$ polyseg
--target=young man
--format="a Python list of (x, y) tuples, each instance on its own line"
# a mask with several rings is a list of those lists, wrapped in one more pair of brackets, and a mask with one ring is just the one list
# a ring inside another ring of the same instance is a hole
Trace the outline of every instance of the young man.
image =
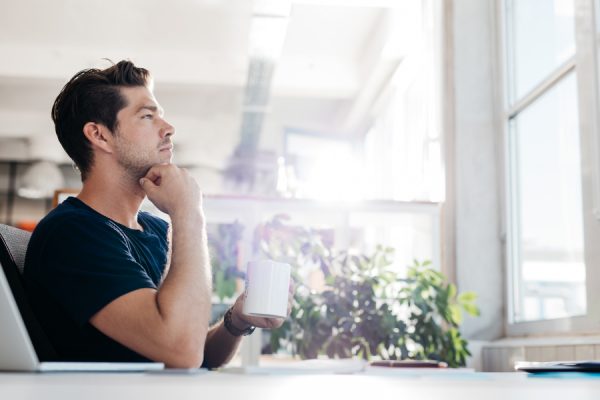
[[(93, 361), (160, 361), (170, 367), (193, 368), (201, 366), (216, 367), (228, 362), (238, 346), (241, 335), (251, 333), (253, 327), (274, 328), (283, 324), (280, 319), (250, 317), (242, 314), (243, 298), (239, 297), (222, 322), (209, 328), (211, 301), (211, 277), (201, 190), (187, 171), (171, 164), (174, 129), (163, 117), (163, 112), (152, 92), (150, 73), (126, 60), (104, 70), (90, 69), (77, 73), (64, 87), (53, 105), (52, 116), (59, 141), (81, 172), (83, 187), (77, 198), (69, 198), (46, 216), (33, 233), (27, 253), (24, 275), (34, 309), (61, 359)], [(170, 216), (171, 224), (138, 209), (145, 196), (162, 211)]]

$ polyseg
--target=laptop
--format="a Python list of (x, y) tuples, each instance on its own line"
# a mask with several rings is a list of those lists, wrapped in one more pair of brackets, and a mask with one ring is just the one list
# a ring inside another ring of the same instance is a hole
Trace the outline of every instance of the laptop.
[(0, 339), (0, 371), (61, 372), (109, 372), (113, 371), (134, 372), (158, 370), (164, 369), (164, 363), (141, 362), (41, 362), (34, 347), (2, 267), (0, 269), (0, 325), (2, 332)]

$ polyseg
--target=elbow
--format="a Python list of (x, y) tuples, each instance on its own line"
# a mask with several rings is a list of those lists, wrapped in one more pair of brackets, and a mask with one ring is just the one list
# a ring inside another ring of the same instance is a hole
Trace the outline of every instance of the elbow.
[(171, 320), (163, 321), (159, 328), (154, 331), (157, 336), (156, 344), (158, 344), (160, 359), (168, 368), (172, 368), (191, 369), (198, 368), (204, 363), (204, 353), (208, 330), (208, 317), (204, 323), (195, 323), (188, 321), (184, 321), (187, 323), (175, 323)]
[(185, 341), (176, 342), (169, 352), (167, 352), (167, 356), (164, 362), (167, 368), (172, 368), (193, 369), (200, 368), (204, 360), (204, 341), (194, 340), (189, 340)]
[(200, 368), (203, 362), (203, 356), (201, 355), (187, 354), (189, 355), (183, 355), (174, 357), (166, 362), (165, 363), (166, 368), (188, 369), (196, 369)]

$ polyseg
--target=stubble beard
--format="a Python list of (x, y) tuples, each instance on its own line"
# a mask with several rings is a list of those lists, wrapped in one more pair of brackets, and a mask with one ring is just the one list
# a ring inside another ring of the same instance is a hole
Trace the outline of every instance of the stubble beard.
[(117, 147), (116, 154), (117, 162), (122, 168), (126, 177), (131, 180), (137, 182), (140, 178), (144, 177), (152, 166), (156, 164), (156, 160), (150, 160), (148, 156), (140, 152), (140, 150), (134, 148), (127, 143), (121, 142), (121, 145)]
[(150, 164), (146, 163), (141, 160), (136, 160), (133, 158), (129, 158), (119, 157), (118, 161), (120, 165), (123, 169), (127, 177), (134, 181), (139, 181), (139, 179), (145, 176), (149, 169), (155, 164)]
[[(117, 139), (120, 143), (116, 148), (116, 155), (118, 164), (122, 167), (127, 178), (135, 182), (137, 182), (148, 173), (149, 170), (152, 166), (163, 163), (171, 163), (171, 158), (166, 161), (161, 160), (159, 156), (155, 157), (146, 153), (141, 152), (139, 148), (137, 148), (130, 143), (123, 140), (117, 128), (116, 134)], [(170, 139), (167, 139), (159, 144), (159, 148), (170, 142)]]

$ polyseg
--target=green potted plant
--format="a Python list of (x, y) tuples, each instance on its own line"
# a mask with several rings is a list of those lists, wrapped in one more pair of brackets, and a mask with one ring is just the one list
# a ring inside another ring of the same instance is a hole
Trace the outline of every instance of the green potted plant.
[[(459, 330), (463, 311), (471, 315), (478, 315), (474, 293), (468, 292), (458, 294), (455, 286), (447, 282), (443, 274), (432, 269), (430, 263), (416, 261), (403, 276), (391, 268), (393, 255), (393, 249), (379, 247), (370, 255), (352, 254), (347, 251), (336, 251), (326, 244), (330, 241), (325, 232), (289, 226), (283, 216), (277, 216), (257, 230), (256, 242), (267, 257), (288, 261), (296, 270), (295, 277), (297, 285), (291, 317), (277, 330), (272, 331), (270, 343), (273, 353), (283, 348), (301, 358), (313, 358), (323, 355), (334, 358), (361, 357), (365, 359), (433, 359), (447, 362), (450, 367), (463, 366), (469, 353), (466, 340), (461, 336)], [(318, 265), (324, 276), (324, 287), (317, 291), (307, 285), (300, 272), (307, 265)]]

